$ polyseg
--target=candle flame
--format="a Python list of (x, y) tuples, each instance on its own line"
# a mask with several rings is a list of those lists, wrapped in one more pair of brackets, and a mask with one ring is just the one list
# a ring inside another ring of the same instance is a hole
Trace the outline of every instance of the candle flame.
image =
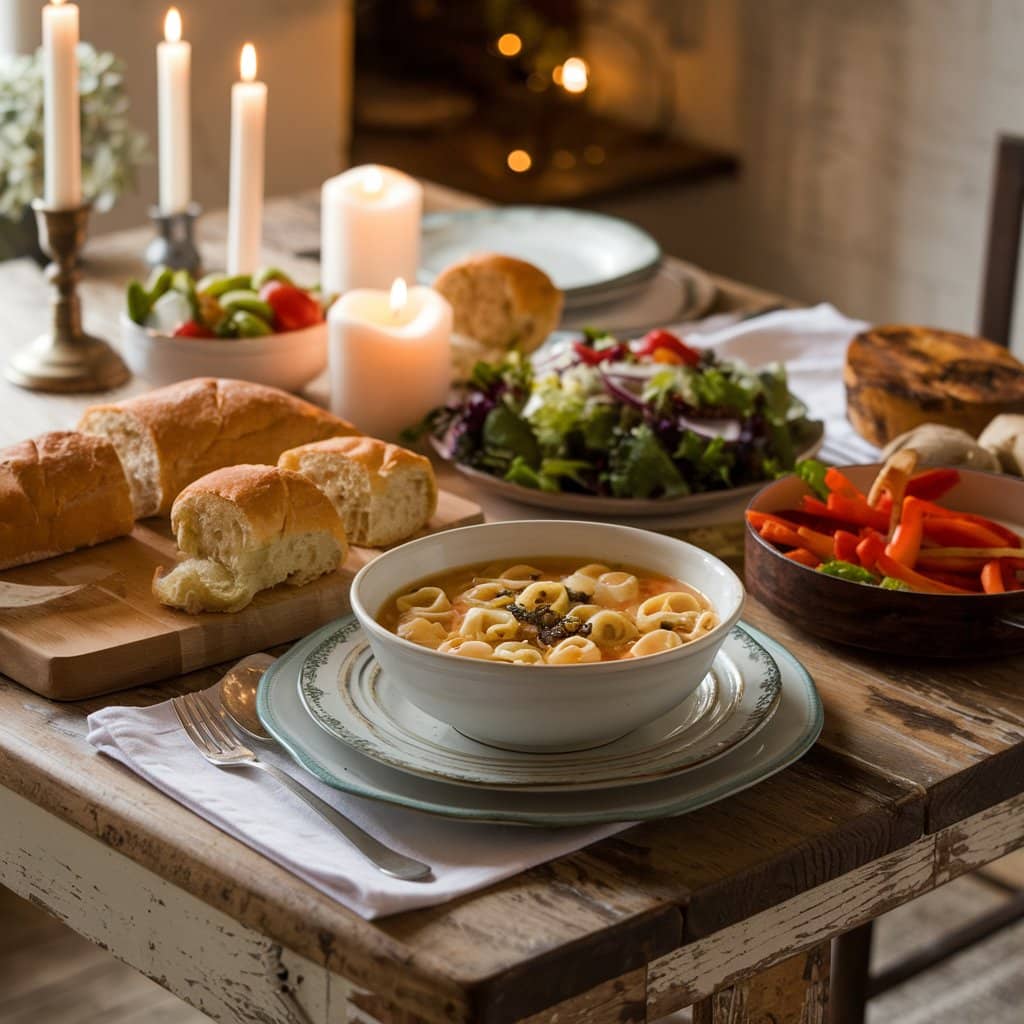
[(559, 84), (569, 93), (578, 94), (583, 92), (587, 89), (589, 82), (589, 70), (585, 61), (578, 57), (570, 57), (562, 64)]
[(52, 0), (53, 6), (61, 6), (64, 2), (64, 0)]
[(408, 291), (406, 283), (404, 279), (400, 277), (393, 282), (390, 293), (389, 303), (391, 312), (393, 316), (398, 316), (406, 306), (408, 295)]
[(367, 168), (362, 177), (362, 190), (368, 195), (377, 195), (384, 189), (384, 177), (380, 168), (376, 165), (372, 165)]
[(167, 42), (177, 42), (181, 40), (182, 34), (182, 21), (181, 16), (177, 8), (172, 6), (168, 9), (164, 23), (164, 37)]
[(242, 49), (240, 59), (240, 75), (243, 82), (251, 82), (255, 80), (257, 71), (257, 60), (255, 48), (252, 43), (246, 43)]

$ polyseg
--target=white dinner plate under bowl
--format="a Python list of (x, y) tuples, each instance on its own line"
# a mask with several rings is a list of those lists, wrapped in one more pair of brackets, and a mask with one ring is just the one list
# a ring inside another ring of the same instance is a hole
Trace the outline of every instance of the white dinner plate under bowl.
[(567, 304), (593, 296), (609, 286), (639, 281), (654, 273), (662, 257), (659, 245), (648, 233), (625, 220), (588, 211), (567, 208), (532, 206), (509, 206), (490, 209), (434, 213), (423, 217), (419, 282), (430, 285), (445, 267), (476, 252), (496, 252), (524, 260), (541, 268), (566, 295)]
[(717, 758), (764, 726), (775, 711), (781, 695), (781, 674), (771, 654), (741, 627), (734, 627), (715, 660), (710, 673), (691, 696), (660, 718), (612, 742), (580, 752), (526, 753), (494, 748), (471, 739), (408, 702), (381, 669), (366, 642), (355, 638), (345, 619), (344, 624), (321, 643), (307, 658), (300, 673), (299, 693), (312, 719), (331, 735), (374, 760), (414, 775), (457, 784), (523, 791), (573, 791), (631, 785), (666, 778)]
[(715, 760), (669, 779), (626, 787), (566, 793), (527, 793), (462, 786), (420, 778), (376, 762), (329, 735), (311, 719), (298, 693), (298, 676), (305, 658), (339, 626), (334, 622), (313, 633), (272, 666), (263, 677), (258, 691), (258, 712), (265, 727), (302, 767), (328, 785), (363, 797), (460, 820), (546, 827), (560, 827), (661, 818), (686, 813), (747, 789), (797, 761), (815, 742), (823, 725), (823, 712), (814, 684), (805, 669), (785, 648), (747, 624), (742, 627), (774, 657), (782, 674), (782, 695), (775, 716), (754, 736)]

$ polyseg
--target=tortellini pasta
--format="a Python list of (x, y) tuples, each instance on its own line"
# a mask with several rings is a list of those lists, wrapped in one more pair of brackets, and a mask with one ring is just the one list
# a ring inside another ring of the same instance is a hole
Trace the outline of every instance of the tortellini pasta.
[(438, 648), (448, 637), (448, 630), (439, 622), (430, 620), (420, 616), (398, 622), (397, 634), (401, 637), (414, 643), (434, 649)]
[(546, 660), (549, 665), (562, 665), (599, 662), (603, 660), (599, 647), (591, 640), (585, 637), (573, 636), (561, 641), (548, 652)]
[(606, 609), (601, 609), (588, 618), (585, 623), (589, 628), (588, 635), (599, 647), (618, 647), (625, 644), (637, 636), (637, 628), (629, 617), (622, 612)]
[(706, 598), (679, 581), (651, 573), (593, 562), (581, 566), (562, 559), (539, 559), (529, 562), (468, 566), (422, 582), (388, 602), (380, 615), (380, 622), (404, 640), (447, 654), (516, 665), (582, 665), (628, 657), (636, 658), (673, 651), (718, 626), (718, 617)]
[(410, 612), (420, 617), (436, 621), (447, 617), (451, 610), (451, 603), (446, 593), (440, 586), (422, 586), (416, 590), (402, 595), (395, 600), (399, 612)]
[(661, 653), (683, 645), (684, 641), (680, 635), (674, 631), (662, 629), (656, 629), (641, 636), (630, 648), (629, 655), (635, 658)]
[(527, 642), (521, 641), (506, 641), (497, 645), (494, 650), (494, 657), (499, 660), (507, 661), (517, 664), (538, 664), (544, 662), (544, 655), (538, 648)]
[(459, 628), (459, 634), (469, 639), (487, 641), (493, 643), (515, 639), (519, 628), (518, 622), (511, 612), (503, 609), (474, 607), (468, 610)]

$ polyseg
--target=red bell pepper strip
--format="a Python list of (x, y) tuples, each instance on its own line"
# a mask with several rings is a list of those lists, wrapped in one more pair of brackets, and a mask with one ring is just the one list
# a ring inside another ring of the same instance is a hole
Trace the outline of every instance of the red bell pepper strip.
[(1024, 590), (1024, 583), (1019, 579), (1017, 570), (1024, 567), (1024, 561), (1021, 565), (1015, 566), (1009, 563), (1016, 561), (1021, 563), (1021, 560), (1001, 559), (1000, 562), (1002, 570), (1002, 577), (1005, 591), (1019, 591)]
[(666, 350), (676, 356), (683, 365), (696, 366), (700, 360), (700, 351), (688, 345), (675, 335), (665, 329), (655, 329), (648, 332), (639, 344), (634, 346), (633, 350), (636, 355), (656, 357), (657, 350)]
[(887, 556), (913, 569), (917, 560), (923, 537), (923, 510), (919, 499), (907, 495), (902, 504), (901, 517), (885, 550)]
[(876, 562), (878, 571), (885, 575), (902, 581), (916, 591), (937, 594), (969, 594), (971, 591), (934, 580), (896, 561), (884, 553)]
[(1005, 593), (1002, 568), (998, 559), (993, 559), (985, 564), (981, 571), (981, 581), (984, 592), (988, 594)]
[(934, 571), (941, 572), (972, 573), (977, 575), (982, 567), (988, 559), (984, 556), (962, 557), (930, 557), (928, 548), (922, 548), (914, 568), (929, 573)]
[(860, 565), (857, 553), (859, 538), (854, 534), (841, 529), (836, 531), (833, 537), (833, 543), (834, 557), (839, 560)]
[(869, 526), (882, 532), (888, 532), (889, 526), (889, 516), (884, 513), (869, 506), (866, 501), (851, 499), (833, 492), (827, 499), (827, 511), (831, 517), (839, 519), (857, 527)]
[(958, 470), (950, 468), (944, 469), (929, 469), (917, 474), (908, 481), (906, 491), (907, 495), (931, 501), (936, 501), (959, 483), (960, 479), (960, 474)]
[(962, 519), (981, 525), (999, 535), (1003, 540), (1006, 546), (1015, 547), (1022, 547), (1024, 543), (1019, 535), (1010, 529), (985, 517), (976, 514), (956, 511), (931, 502), (924, 501), (925, 516), (949, 519)]
[(798, 524), (786, 518), (785, 516), (774, 513), (768, 513), (752, 509), (748, 509), (746, 513), (747, 520), (758, 533), (765, 522), (773, 522), (788, 529), (795, 530)]
[(849, 478), (836, 467), (829, 467), (825, 474), (824, 481), (825, 485), (831, 493), (838, 494), (849, 498), (866, 502), (866, 495), (855, 486)]
[(795, 530), (781, 523), (772, 521), (765, 521), (758, 531), (761, 537), (772, 544), (794, 548), (799, 548), (804, 546), (803, 542)]
[(973, 593), (979, 593), (983, 590), (977, 572), (972, 574), (957, 572), (935, 571), (929, 570), (925, 575), (932, 580), (952, 586), (967, 590)]
[(857, 545), (856, 551), (859, 564), (866, 568), (871, 569), (875, 566), (878, 557), (885, 553), (885, 539), (876, 531), (868, 529)]
[(924, 519), (923, 526), (924, 536), (942, 546), (991, 547), (1003, 546), (1004, 537), (987, 527), (967, 519), (957, 519), (929, 516)]
[(813, 515), (828, 517), (829, 513), (827, 506), (824, 502), (810, 495), (803, 495), (801, 499), (801, 510)]
[(613, 361), (621, 359), (626, 354), (626, 347), (621, 344), (615, 344), (599, 349), (590, 346), (581, 342), (573, 342), (573, 350), (582, 361), (588, 365), (595, 366), (607, 361)]
[(784, 557), (804, 566), (814, 569), (821, 563), (821, 560), (806, 548), (796, 548), (786, 553)]

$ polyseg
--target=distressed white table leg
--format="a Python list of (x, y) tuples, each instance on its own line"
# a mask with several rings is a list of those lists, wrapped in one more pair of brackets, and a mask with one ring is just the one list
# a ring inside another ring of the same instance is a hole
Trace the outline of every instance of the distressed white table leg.
[(0, 786), (0, 883), (58, 917), (73, 929), (217, 1021), (241, 1024), (342, 1024), (347, 1021), (370, 1022), (375, 1018), (352, 1002), (372, 1005), (372, 998), (336, 975), (280, 946), (155, 875), (96, 840)]

